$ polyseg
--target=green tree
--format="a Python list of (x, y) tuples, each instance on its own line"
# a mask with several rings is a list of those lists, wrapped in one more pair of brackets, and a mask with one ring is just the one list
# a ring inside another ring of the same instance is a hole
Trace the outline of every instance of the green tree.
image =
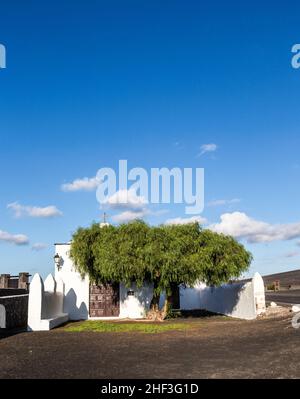
[(168, 313), (169, 309), (172, 305), (172, 295), (175, 289), (181, 284), (188, 285), (192, 285), (197, 281), (204, 278), (202, 262), (202, 254), (200, 250), (198, 242), (202, 231), (198, 223), (182, 225), (159, 226), (151, 229), (147, 249), (147, 261), (148, 267), (151, 272), (151, 280), (154, 286), (154, 293), (151, 305), (151, 309), (153, 313), (158, 312), (158, 304), (162, 293), (165, 292), (165, 301), (162, 316), (163, 317)]
[(203, 261), (203, 273), (204, 277), (203, 281), (209, 285), (213, 285), (217, 286), (223, 283), (225, 283), (234, 278), (238, 278), (244, 272), (248, 270), (253, 259), (252, 254), (244, 248), (245, 247), (230, 236), (215, 233), (209, 230), (204, 230), (200, 237), (199, 243)]
[(102, 227), (95, 223), (89, 228), (80, 228), (73, 234), (70, 255), (74, 262), (77, 269), (83, 276), (88, 274), (92, 282), (98, 283), (121, 282), (128, 286), (135, 281), (140, 288), (145, 281), (149, 280), (147, 272), (147, 265), (145, 261), (145, 256), (144, 249), (147, 242), (149, 226), (140, 220), (133, 223), (125, 224), (116, 227), (111, 225)]
[[(71, 248), (71, 256), (77, 268), (82, 275), (88, 274), (91, 280), (97, 283), (121, 282), (128, 286), (134, 281), (139, 288), (145, 283), (152, 283), (154, 288), (149, 317), (156, 318), (164, 318), (172, 304), (172, 291), (180, 285), (192, 286), (200, 280), (210, 285), (218, 285), (240, 276), (240, 274), (248, 269), (252, 260), (252, 256), (244, 247), (231, 237), (215, 233), (211, 231), (202, 229), (198, 223), (189, 224), (151, 227), (142, 221), (136, 221), (118, 226), (106, 226), (101, 228), (95, 223), (88, 229), (79, 228), (73, 236)], [(159, 301), (162, 293), (165, 293), (165, 303), (162, 311), (159, 310)]]

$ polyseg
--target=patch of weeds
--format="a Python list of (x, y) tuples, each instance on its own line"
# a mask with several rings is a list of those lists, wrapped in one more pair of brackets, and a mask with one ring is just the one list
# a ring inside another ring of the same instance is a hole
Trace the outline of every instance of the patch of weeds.
[(115, 333), (134, 332), (155, 334), (169, 331), (184, 330), (191, 328), (192, 326), (186, 323), (170, 323), (166, 322), (160, 323), (134, 322), (127, 323), (125, 322), (113, 322), (103, 321), (90, 320), (70, 325), (65, 328), (65, 331), (72, 332), (92, 332)]

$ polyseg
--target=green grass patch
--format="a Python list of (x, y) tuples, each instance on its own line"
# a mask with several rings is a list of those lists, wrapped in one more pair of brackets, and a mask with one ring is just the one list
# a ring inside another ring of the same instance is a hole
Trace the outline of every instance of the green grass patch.
[(74, 332), (88, 332), (121, 333), (130, 332), (149, 333), (153, 334), (160, 333), (177, 330), (185, 330), (192, 327), (189, 323), (176, 323), (164, 322), (160, 323), (142, 322), (119, 322), (97, 321), (90, 320), (70, 325), (65, 327), (65, 331)]

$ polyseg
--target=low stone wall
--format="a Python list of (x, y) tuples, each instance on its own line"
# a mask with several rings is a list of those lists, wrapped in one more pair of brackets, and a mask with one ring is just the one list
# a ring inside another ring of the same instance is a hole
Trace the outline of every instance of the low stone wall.
[(13, 288), (1, 289), (0, 287), (0, 297), (12, 296), (28, 294), (28, 291), (25, 289), (11, 289)]
[[(5, 329), (21, 328), (27, 326), (28, 310), (28, 294), (24, 294), (22, 295), (6, 296), (0, 297), (0, 305), (3, 305), (5, 309)], [(1, 306), (2, 310), (3, 312), (3, 308)]]
[(18, 276), (12, 276), (9, 274), (0, 274), (0, 289), (5, 289), (10, 288), (15, 289), (19, 288), (20, 289), (24, 289), (28, 290), (29, 284), (29, 277), (30, 277), (29, 273), (25, 272), (21, 272)]

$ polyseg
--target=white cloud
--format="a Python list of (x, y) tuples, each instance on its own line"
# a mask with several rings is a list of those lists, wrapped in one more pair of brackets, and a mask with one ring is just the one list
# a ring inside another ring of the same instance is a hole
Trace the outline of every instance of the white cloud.
[(36, 243), (32, 245), (32, 250), (36, 251), (40, 251), (44, 249), (48, 248), (48, 244), (42, 243)]
[(28, 245), (29, 243), (29, 239), (26, 235), (20, 234), (18, 234), (14, 235), (4, 231), (0, 230), (0, 241), (2, 241), (20, 246), (23, 245)]
[(244, 213), (238, 212), (226, 213), (221, 216), (221, 223), (213, 224), (208, 228), (216, 232), (232, 236), (239, 239), (244, 239), (251, 243), (264, 243), (276, 241), (281, 241), (292, 240), (300, 237), (300, 222), (287, 224), (271, 224), (251, 218)]
[(222, 200), (215, 200), (208, 203), (207, 206), (212, 207), (222, 206), (236, 204), (241, 202), (241, 200), (237, 198), (229, 200), (220, 199)]
[(118, 223), (123, 223), (137, 219), (141, 219), (145, 217), (150, 215), (155, 216), (159, 216), (168, 212), (169, 211), (165, 209), (157, 210), (153, 210), (149, 209), (149, 204), (147, 200), (142, 196), (138, 196), (135, 190), (130, 189), (128, 190), (120, 190), (107, 199), (107, 200), (102, 206), (107, 209), (111, 209), (113, 211), (119, 211), (120, 213), (112, 216), (112, 220)]
[(208, 221), (204, 218), (200, 216), (192, 216), (194, 217), (186, 218), (179, 218), (181, 217), (166, 220), (165, 223), (167, 225), (171, 225), (186, 224), (198, 222), (200, 224), (206, 224), (207, 222)]
[(140, 196), (136, 195), (136, 191), (132, 189), (128, 189), (130, 190), (120, 190), (107, 199), (107, 200), (103, 205), (113, 209), (126, 209), (134, 211), (138, 211), (143, 209), (147, 204), (148, 203), (146, 199), (142, 196)]
[(148, 208), (148, 203), (144, 197), (137, 195), (135, 190), (130, 189), (128, 190), (119, 190), (105, 201), (101, 206), (115, 211), (122, 211), (121, 213), (112, 216), (112, 220), (117, 223), (124, 223), (129, 222), (136, 219), (140, 219), (152, 213)]
[(215, 152), (217, 150), (218, 146), (216, 144), (212, 143), (210, 144), (203, 144), (200, 148), (200, 154), (199, 152), (198, 156), (202, 156), (204, 154), (210, 152)]
[(90, 178), (86, 177), (81, 179), (76, 179), (72, 182), (70, 183), (66, 183), (61, 185), (61, 190), (65, 192), (87, 191), (91, 191), (96, 190), (99, 185), (99, 181), (96, 177)]
[(146, 209), (142, 209), (144, 210), (136, 211), (130, 211), (130, 210), (122, 212), (119, 214), (112, 216), (113, 221), (114, 221), (117, 223), (124, 223), (138, 219), (141, 219), (146, 216), (150, 214), (150, 211)]
[(130, 189), (128, 190), (120, 190), (107, 199), (107, 201), (102, 205), (106, 208), (111, 209), (115, 211), (122, 211), (121, 213), (112, 216), (112, 220), (118, 223), (123, 223), (131, 221), (137, 219), (141, 219), (147, 215), (151, 214), (151, 211), (147, 208), (148, 203), (143, 196), (138, 196), (135, 190)]
[(61, 216), (63, 215), (61, 211), (57, 209), (57, 207), (51, 205), (46, 207), (26, 206), (22, 205), (17, 202), (13, 203), (9, 204), (8, 203), (7, 208), (12, 210), (14, 212), (14, 216), (18, 218), (23, 217), (46, 218), (50, 218), (54, 217)]

